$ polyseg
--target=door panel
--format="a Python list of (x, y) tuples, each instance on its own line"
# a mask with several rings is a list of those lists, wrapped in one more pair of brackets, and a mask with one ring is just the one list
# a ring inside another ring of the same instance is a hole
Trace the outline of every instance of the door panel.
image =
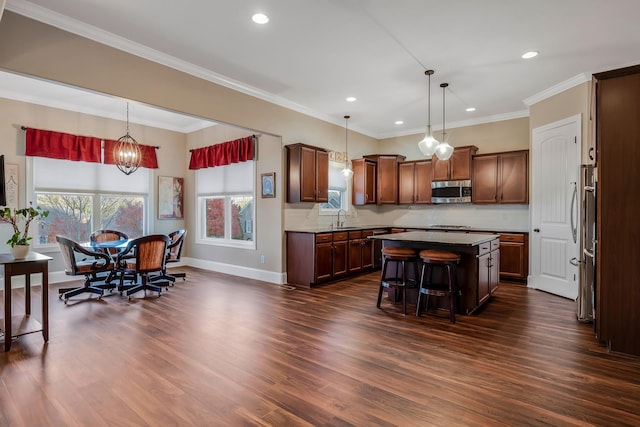
[(576, 193), (579, 167), (580, 115), (533, 130), (533, 144), (532, 161), (533, 165), (532, 186), (533, 192), (532, 215), (532, 227), (531, 276), (528, 286), (575, 300), (578, 290), (577, 267), (570, 264), (571, 258), (578, 257), (579, 245), (577, 229), (579, 223), (578, 202)]

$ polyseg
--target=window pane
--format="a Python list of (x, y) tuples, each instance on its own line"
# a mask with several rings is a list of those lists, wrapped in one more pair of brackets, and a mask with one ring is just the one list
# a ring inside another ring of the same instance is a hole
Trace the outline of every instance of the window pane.
[(114, 195), (110, 196), (100, 196), (100, 228), (120, 231), (126, 234), (131, 238), (136, 238), (144, 235), (144, 201), (143, 197), (137, 196), (119, 196)]
[(38, 224), (38, 244), (56, 243), (55, 236), (59, 234), (70, 238), (77, 241), (88, 241), (92, 230), (91, 223), (93, 203), (93, 197), (86, 195), (37, 193), (36, 198), (36, 206), (49, 211), (49, 216)]
[(214, 238), (224, 238), (225, 218), (225, 202), (224, 198), (208, 198), (205, 200), (206, 212), (206, 228), (205, 237)]
[(253, 197), (241, 196), (230, 196), (231, 208), (231, 234), (232, 232), (231, 238), (234, 240), (240, 240), (253, 241)]
[(321, 203), (321, 209), (343, 209), (343, 200), (344, 190), (334, 189), (330, 188), (328, 192), (328, 203)]

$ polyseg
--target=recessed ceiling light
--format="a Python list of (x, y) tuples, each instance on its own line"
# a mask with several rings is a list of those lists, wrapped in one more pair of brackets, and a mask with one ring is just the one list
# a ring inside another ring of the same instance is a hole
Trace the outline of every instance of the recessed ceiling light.
[(466, 108), (467, 113), (468, 112), (471, 112), (476, 111), (476, 108), (474, 107), (470, 107)]
[(269, 22), (269, 18), (264, 14), (262, 13), (257, 13), (252, 16), (253, 23), (254, 22), (258, 24), (265, 24)]
[(537, 56), (539, 52), (535, 51), (527, 51), (529, 52), (525, 52), (522, 56), (523, 59), (529, 59), (533, 58)]
[(348, 97), (346, 99), (347, 102), (355, 102), (356, 100), (356, 98), (352, 96)]
[(399, 120), (395, 121), (396, 126), (397, 125), (401, 125), (405, 123), (401, 120)]

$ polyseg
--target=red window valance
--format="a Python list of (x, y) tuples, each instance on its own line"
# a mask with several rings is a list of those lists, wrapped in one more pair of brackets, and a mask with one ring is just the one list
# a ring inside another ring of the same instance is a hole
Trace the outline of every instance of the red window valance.
[[(141, 152), (141, 162), (140, 167), (143, 167), (151, 169), (158, 169), (158, 163), (156, 153), (156, 146), (151, 146), (139, 144)], [(118, 141), (110, 140), (104, 140), (105, 143), (104, 148), (104, 164), (115, 164), (113, 156), (113, 150), (115, 145)]]
[[(115, 164), (113, 157), (113, 147), (117, 141), (109, 140), (104, 140), (99, 138), (73, 135), (59, 132), (27, 128), (26, 131), (26, 144), (25, 155), (29, 156), (44, 157), (76, 161), (81, 161), (99, 163), (102, 161), (102, 142), (104, 141), (104, 164)], [(155, 169), (159, 168), (158, 164), (155, 146), (140, 145), (142, 161), (140, 166), (146, 168)]]
[(101, 139), (93, 137), (80, 136), (51, 131), (27, 128), (26, 131), (26, 145), (25, 154), (28, 156), (34, 156), (68, 160), (101, 163)]
[(191, 156), (189, 165), (189, 169), (199, 169), (225, 165), (253, 160), (254, 156), (254, 137), (251, 136), (231, 141), (191, 150)]

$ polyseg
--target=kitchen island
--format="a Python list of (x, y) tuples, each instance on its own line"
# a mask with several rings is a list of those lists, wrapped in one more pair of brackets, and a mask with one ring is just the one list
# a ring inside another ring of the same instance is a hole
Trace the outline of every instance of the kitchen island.
[[(495, 234), (473, 233), (452, 233), (432, 231), (411, 231), (407, 232), (373, 235), (367, 238), (382, 241), (383, 246), (397, 246), (408, 247), (416, 250), (429, 249), (442, 250), (459, 253), (462, 257), (457, 269), (457, 280), (461, 294), (457, 305), (459, 314), (471, 314), (490, 298), (498, 287), (499, 281), (499, 251), (500, 245), (499, 236)], [(409, 302), (416, 301), (413, 297), (414, 293), (407, 290), (407, 298)], [(442, 280), (438, 276), (434, 280)]]

